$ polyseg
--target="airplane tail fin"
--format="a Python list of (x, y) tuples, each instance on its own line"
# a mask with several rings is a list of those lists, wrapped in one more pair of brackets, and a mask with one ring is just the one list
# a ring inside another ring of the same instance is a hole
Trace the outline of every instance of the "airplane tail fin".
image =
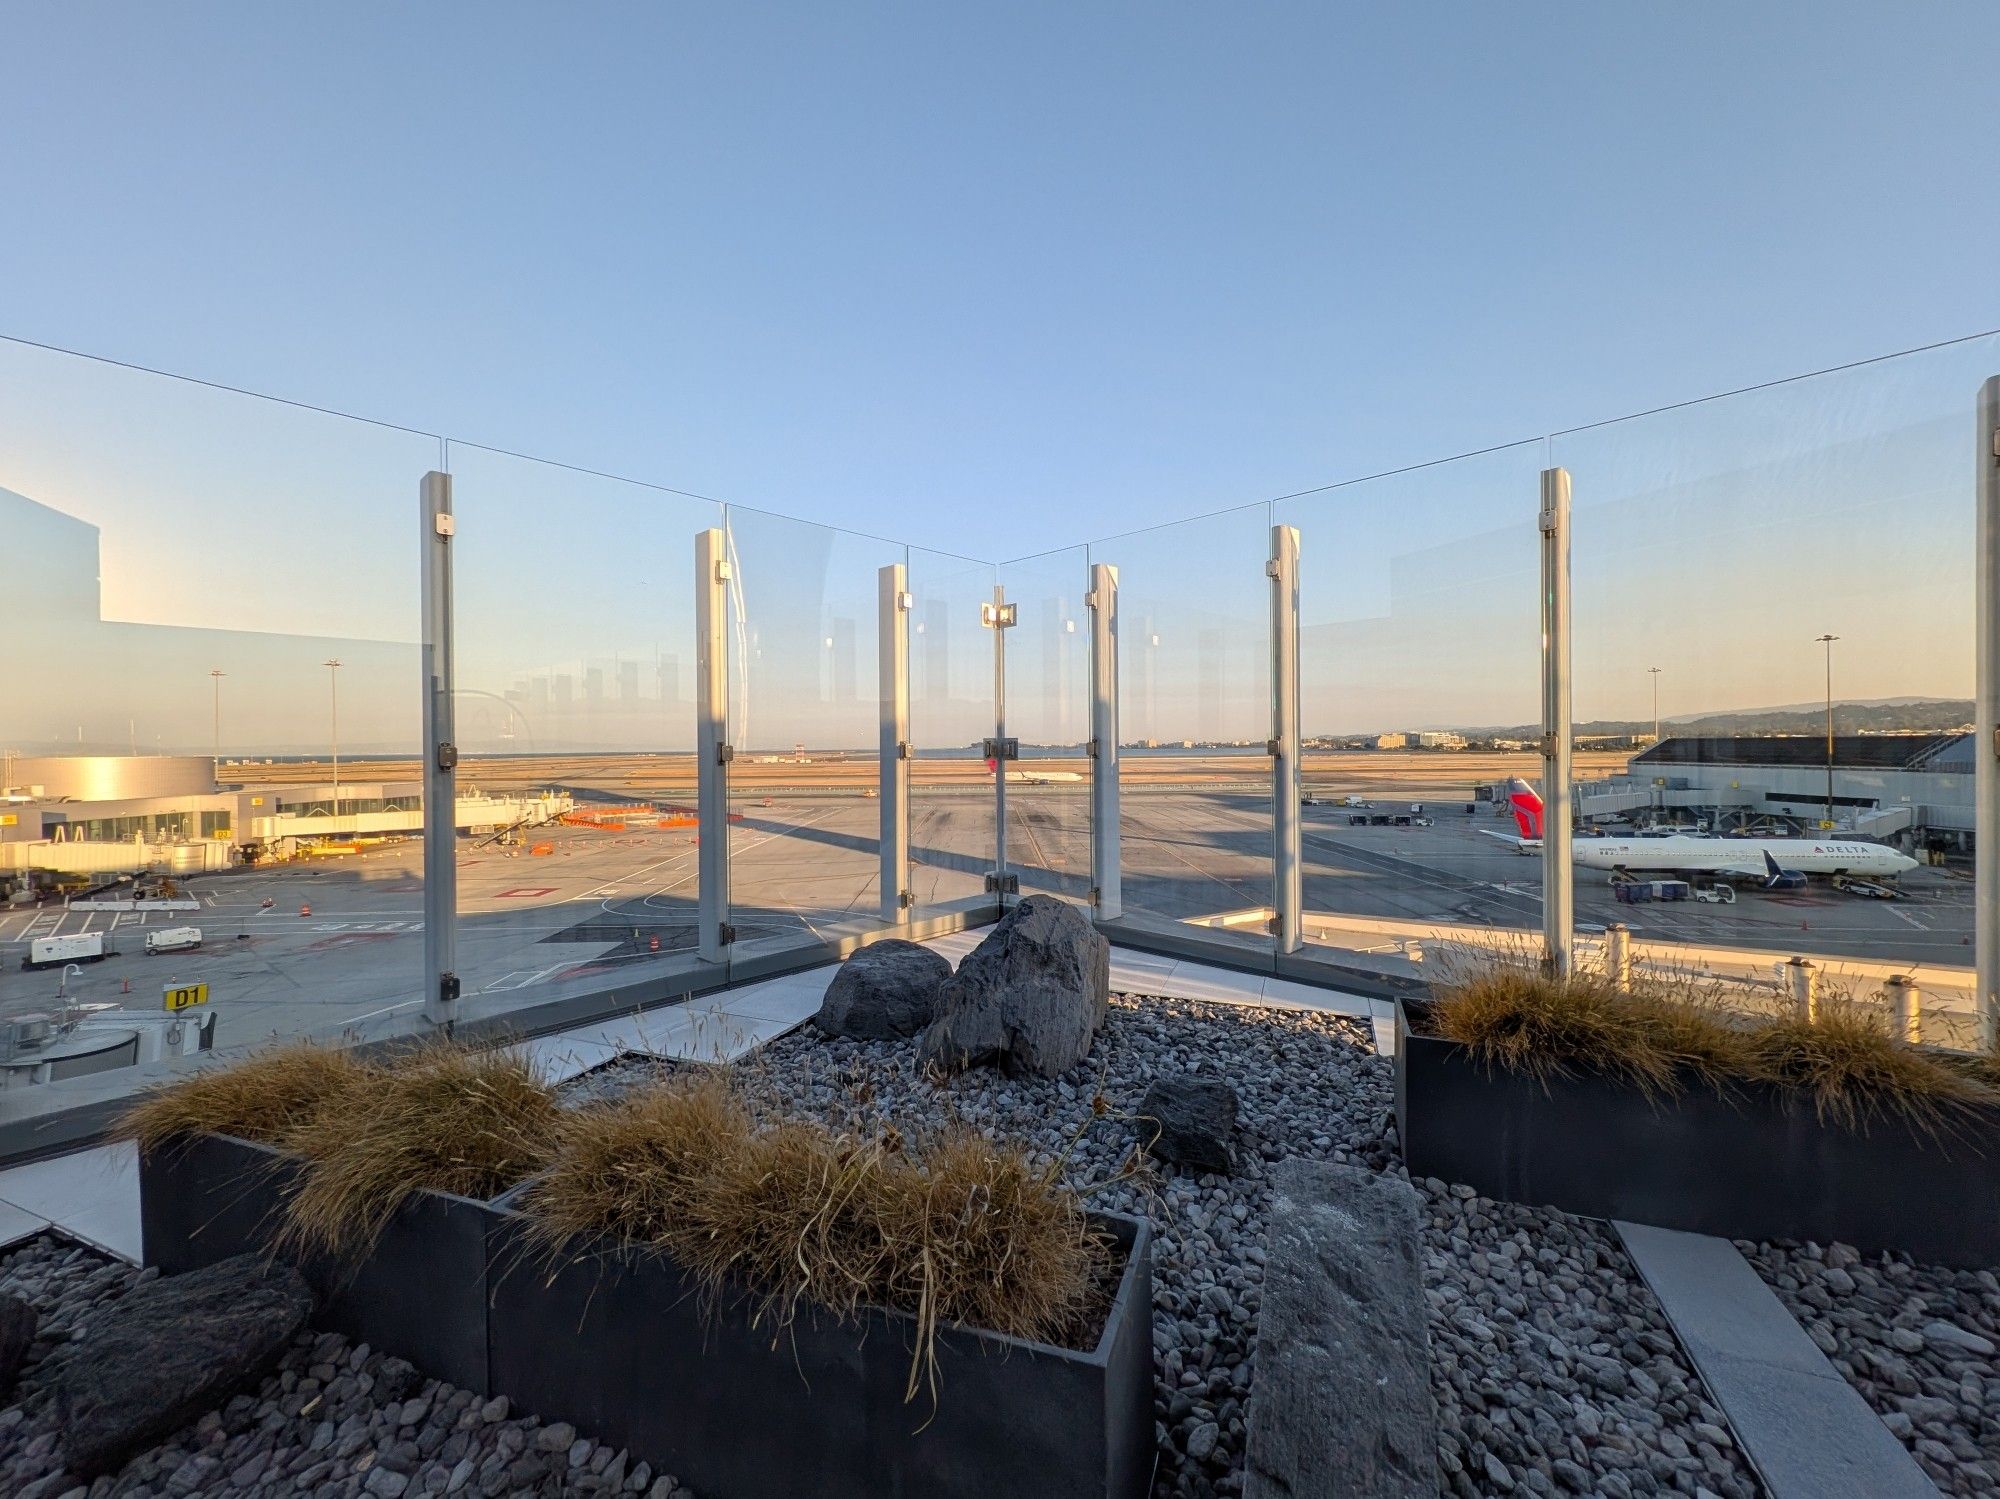
[(1522, 838), (1539, 840), (1543, 835), (1543, 821), (1544, 805), (1538, 793), (1518, 776), (1509, 782), (1509, 802)]

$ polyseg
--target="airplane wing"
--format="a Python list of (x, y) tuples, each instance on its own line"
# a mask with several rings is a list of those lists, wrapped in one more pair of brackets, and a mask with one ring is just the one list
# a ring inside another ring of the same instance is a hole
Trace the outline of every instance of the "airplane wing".
[(1481, 828), (1476, 830), (1482, 835), (1504, 842), (1518, 849), (1533, 846), (1539, 846), (1541, 840), (1531, 840), (1495, 830)]
[(1767, 871), (1762, 867), (1745, 864), (1741, 864), (1707, 872), (1725, 877), (1749, 879), (1765, 879)]

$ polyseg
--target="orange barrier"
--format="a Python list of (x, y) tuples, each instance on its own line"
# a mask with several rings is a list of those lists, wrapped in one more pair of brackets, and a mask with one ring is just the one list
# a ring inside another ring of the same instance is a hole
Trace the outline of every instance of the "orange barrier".
[(539, 843), (532, 846), (529, 851), (531, 856), (551, 856), (554, 850), (552, 843)]

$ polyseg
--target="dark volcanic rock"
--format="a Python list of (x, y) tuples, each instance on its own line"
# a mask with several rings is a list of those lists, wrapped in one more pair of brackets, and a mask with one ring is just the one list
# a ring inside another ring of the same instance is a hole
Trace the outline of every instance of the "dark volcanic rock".
[(116, 1468), (132, 1455), (258, 1382), (276, 1364), (315, 1308), (311, 1291), (294, 1269), (243, 1254), (207, 1268), (142, 1284), (119, 1302), (115, 1316), (64, 1354), (54, 1380), (63, 1458), (71, 1473), (84, 1478)]
[(1422, 1216), (1419, 1196), (1407, 1183), (1351, 1167), (1289, 1159), (1275, 1168), (1269, 1246), (1257, 1343), (1257, 1380), (1249, 1400), (1245, 1499), (1335, 1499), (1426, 1499), (1438, 1493), (1438, 1431), (1429, 1370), (1427, 1307), (1420, 1252)]
[(1007, 913), (943, 986), (941, 1016), (924, 1035), (922, 1059), (952, 1068), (992, 1063), (1006, 1070), (1054, 1078), (1084, 1059), (1105, 1017), (1109, 998), (1109, 943), (1077, 908), (1047, 895), (1029, 896)]
[(1238, 1098), (1233, 1088), (1219, 1080), (1196, 1075), (1159, 1080), (1149, 1087), (1135, 1119), (1139, 1142), (1152, 1156), (1197, 1172), (1229, 1174), (1233, 1164), (1230, 1145), (1238, 1110)]
[(37, 1331), (40, 1319), (34, 1308), (20, 1298), (10, 1295), (0, 1295), (0, 1403), (11, 1396)]
[(829, 985), (814, 1023), (826, 1035), (861, 1040), (890, 1040), (918, 1035), (938, 1017), (942, 987), (953, 971), (947, 958), (913, 942), (891, 938), (866, 945), (847, 958)]

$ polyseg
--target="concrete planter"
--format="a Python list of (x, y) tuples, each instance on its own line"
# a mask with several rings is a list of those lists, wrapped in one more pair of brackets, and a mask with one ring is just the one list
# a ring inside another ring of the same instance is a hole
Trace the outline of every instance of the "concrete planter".
[[(318, 1255), (301, 1258), (298, 1265), (321, 1299), (315, 1325), (407, 1360), (425, 1373), (486, 1396), (489, 1391), (487, 1335), (488, 1235), (496, 1220), (490, 1206), (452, 1194), (420, 1191), (396, 1214), (371, 1252), (358, 1263), (338, 1263)], [(140, 1156), (142, 1234), (145, 1263), (171, 1275), (245, 1252), (268, 1253), (286, 1194), (302, 1168), (298, 1159), (258, 1143), (208, 1134)]]
[(2000, 1111), (1984, 1109), (1959, 1117), (1938, 1137), (1896, 1118), (1877, 1118), (1860, 1130), (1820, 1121), (1810, 1106), (1762, 1085), (1740, 1084), (1727, 1099), (1692, 1081), (1678, 1097), (1652, 1102), (1629, 1085), (1599, 1075), (1539, 1080), (1478, 1064), (1462, 1046), (1425, 1034), (1425, 1001), (1400, 1001), (1397, 1014), (1396, 1107), (1405, 1161), (1411, 1173), (1466, 1184), (1494, 1198), (1730, 1238), (1841, 1241), (1869, 1253), (1895, 1248), (1925, 1262), (1965, 1268), (2000, 1266)]
[(711, 1306), (670, 1260), (608, 1246), (585, 1249), (551, 1267), (525, 1256), (518, 1219), (496, 1232), (490, 1319), (492, 1389), (545, 1419), (561, 1419), (680, 1478), (708, 1499), (762, 1499), (808, 1493), (819, 1499), (906, 1499), (978, 1496), (994, 1499), (1141, 1499), (1150, 1486), (1153, 1464), (1150, 1230), (1136, 1219), (1095, 1216), (1126, 1252), (1125, 1266), (1099, 1344), (1088, 1353), (1032, 1344), (964, 1328), (947, 1328), (938, 1337), (940, 1383), (935, 1412), (927, 1393), (905, 1404), (913, 1323), (904, 1313), (872, 1312), (859, 1325), (801, 1318), (783, 1334), (751, 1325), (741, 1305)]

